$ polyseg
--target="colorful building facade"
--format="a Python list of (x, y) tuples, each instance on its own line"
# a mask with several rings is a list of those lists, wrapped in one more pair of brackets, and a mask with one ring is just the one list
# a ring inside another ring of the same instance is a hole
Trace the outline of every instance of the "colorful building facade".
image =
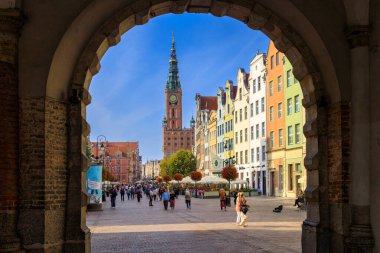
[(115, 177), (116, 181), (123, 183), (133, 183), (141, 179), (142, 171), (141, 161), (141, 157), (139, 154), (139, 142), (105, 142), (101, 148), (100, 145), (102, 144), (95, 142), (91, 142), (92, 146), (92, 152), (96, 158), (98, 156), (98, 161), (103, 164), (104, 168), (108, 171)]
[(306, 152), (306, 140), (303, 134), (304, 116), (304, 110), (302, 103), (303, 96), (300, 84), (294, 77), (292, 71), (292, 66), (287, 58), (284, 56), (284, 79), (285, 97), (284, 101), (286, 105), (286, 113), (285, 117), (286, 131), (286, 144), (285, 177), (284, 181), (285, 187), (285, 197), (296, 197), (299, 190), (304, 190), (306, 186), (306, 173), (303, 162)]
[(284, 196), (284, 185), (285, 175), (284, 171), (285, 161), (285, 136), (286, 132), (285, 127), (284, 98), (285, 98), (284, 94), (283, 79), (284, 70), (283, 61), (284, 55), (275, 48), (274, 43), (270, 41), (268, 49), (266, 66), (267, 72), (267, 79), (266, 77), (267, 85), (266, 89), (267, 105), (266, 121), (267, 141), (267, 170), (269, 174), (269, 180), (268, 191), (271, 196)]
[(250, 175), (251, 173), (250, 187), (260, 190), (264, 195), (267, 193), (267, 186), (266, 142), (267, 133), (266, 128), (266, 115), (267, 111), (266, 104), (266, 54), (258, 52), (250, 63), (250, 77), (249, 75), (250, 93), (249, 97), (250, 105), (249, 113), (250, 121), (250, 126), (249, 130), (250, 134), (250, 156), (251, 168)]

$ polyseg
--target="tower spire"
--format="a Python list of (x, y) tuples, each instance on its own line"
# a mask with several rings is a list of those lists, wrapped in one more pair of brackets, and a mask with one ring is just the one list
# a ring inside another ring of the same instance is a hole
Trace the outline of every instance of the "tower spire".
[(174, 36), (174, 32), (172, 32), (172, 41), (171, 54), (169, 62), (169, 73), (168, 78), (166, 84), (166, 88), (170, 90), (181, 88), (180, 83), (178, 72), (178, 62), (176, 57), (175, 40)]

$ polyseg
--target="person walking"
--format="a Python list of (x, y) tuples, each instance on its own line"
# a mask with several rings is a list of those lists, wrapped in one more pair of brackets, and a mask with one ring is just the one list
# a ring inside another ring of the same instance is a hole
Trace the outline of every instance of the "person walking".
[(243, 192), (241, 192), (240, 201), (239, 199), (240, 205), (240, 216), (241, 220), (239, 224), (240, 226), (247, 227), (247, 217), (248, 207), (246, 199)]
[(137, 187), (136, 192), (137, 197), (137, 201), (140, 202), (140, 200), (142, 197), (142, 189), (139, 187)]
[(149, 193), (148, 197), (149, 195), (149, 206), (153, 206), (152, 202), (153, 200), (153, 196), (154, 194), (152, 188), (150, 188), (149, 191), (148, 195)]
[(130, 186), (126, 187), (126, 192), (128, 200), (130, 199), (131, 191), (130, 187), (128, 187)]
[(135, 197), (135, 188), (132, 184), (131, 191), (131, 199), (134, 199)]
[(120, 190), (121, 201), (124, 201), (125, 190), (125, 186), (123, 184), (120, 189)]
[(224, 207), (225, 212), (226, 210), (226, 202), (227, 196), (225, 191), (222, 187), (219, 192), (220, 203), (220, 207), (222, 211)]
[(170, 198), (169, 200), (171, 209), (174, 209), (175, 205), (176, 194), (175, 193), (172, 189), (170, 192)]
[(191, 194), (189, 190), (190, 189), (186, 189), (185, 194), (185, 200), (187, 208), (187, 209), (191, 209)]
[(116, 204), (117, 190), (115, 186), (111, 189), (111, 208), (115, 208), (116, 206)]
[(164, 209), (167, 210), (168, 206), (168, 204), (170, 197), (169, 193), (166, 191), (166, 189), (161, 190), (163, 191), (162, 194), (162, 198), (164, 206)]
[(236, 222), (237, 225), (240, 225), (241, 221), (241, 212), (240, 207), (241, 209), (241, 203), (242, 203), (241, 201), (243, 193), (241, 192), (240, 191), (237, 195), (236, 208), (237, 217)]

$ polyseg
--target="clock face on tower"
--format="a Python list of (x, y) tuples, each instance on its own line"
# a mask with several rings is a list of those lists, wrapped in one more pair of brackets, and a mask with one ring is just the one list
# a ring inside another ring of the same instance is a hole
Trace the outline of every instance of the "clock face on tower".
[(173, 94), (170, 94), (169, 97), (169, 103), (172, 104), (176, 103), (178, 100), (177, 95)]

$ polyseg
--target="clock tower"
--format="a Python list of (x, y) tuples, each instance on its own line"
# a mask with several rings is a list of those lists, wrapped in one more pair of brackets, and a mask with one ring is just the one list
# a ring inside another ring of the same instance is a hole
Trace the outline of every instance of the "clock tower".
[(183, 128), (182, 123), (182, 91), (178, 71), (178, 63), (176, 53), (174, 35), (173, 33), (171, 52), (169, 63), (169, 71), (168, 78), (166, 82), (165, 93), (165, 115), (162, 126), (163, 132), (163, 138), (162, 149), (164, 158), (169, 157), (176, 152), (180, 150), (187, 150), (191, 151), (194, 145), (194, 136), (195, 122), (193, 117), (190, 122), (190, 128)]
[(167, 129), (182, 129), (182, 92), (178, 72), (178, 64), (176, 56), (175, 42), (174, 37), (174, 33), (173, 35), (172, 41), (171, 56), (169, 62), (170, 65), (168, 78), (166, 83), (165, 96), (166, 112), (165, 117), (167, 121)]

